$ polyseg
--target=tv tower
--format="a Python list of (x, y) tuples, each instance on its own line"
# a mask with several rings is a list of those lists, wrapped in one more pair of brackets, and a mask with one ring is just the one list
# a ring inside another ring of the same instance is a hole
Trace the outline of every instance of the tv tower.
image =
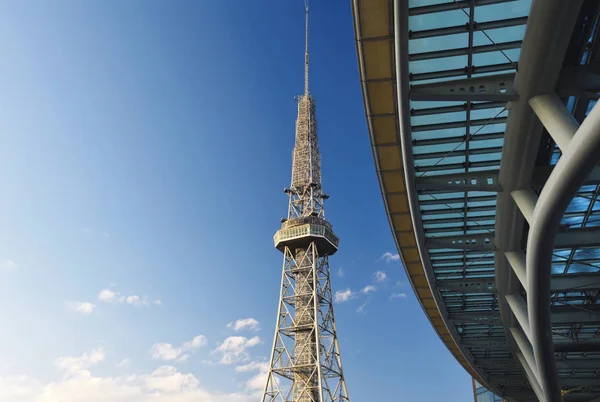
[(308, 12), (308, 2), (305, 0), (306, 20), (306, 32), (304, 94), (298, 97), (298, 113), (293, 157), (291, 187), (284, 190), (289, 198), (288, 215), (274, 237), (275, 247), (284, 254), (278, 314), (267, 382), (264, 391), (262, 402), (349, 402), (348, 394), (343, 374), (334, 318), (328, 258), (337, 251), (339, 240), (334, 233), (332, 226), (325, 218), (324, 202), (328, 197), (322, 190), (321, 180), (320, 155), (318, 148), (317, 123), (315, 116), (315, 101), (309, 91)]

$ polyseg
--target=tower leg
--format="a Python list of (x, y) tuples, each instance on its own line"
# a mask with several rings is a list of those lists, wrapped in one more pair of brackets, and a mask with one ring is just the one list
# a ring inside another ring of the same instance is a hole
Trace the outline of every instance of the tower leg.
[(267, 402), (349, 402), (346, 385), (344, 380), (333, 312), (332, 296), (328, 256), (319, 256), (315, 242), (304, 248), (289, 249), (285, 247), (279, 308), (268, 377), (262, 401)]

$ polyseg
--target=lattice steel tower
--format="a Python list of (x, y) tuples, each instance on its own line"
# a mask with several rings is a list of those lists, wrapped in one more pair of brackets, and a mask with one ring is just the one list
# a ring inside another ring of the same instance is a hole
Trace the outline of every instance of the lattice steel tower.
[(308, 35), (308, 5), (305, 0), (306, 16), (305, 82), (304, 94), (298, 97), (298, 113), (293, 158), (291, 187), (285, 190), (289, 197), (288, 218), (282, 220), (282, 227), (274, 236), (275, 247), (284, 253), (280, 299), (269, 372), (262, 402), (349, 402), (343, 373), (334, 319), (328, 257), (337, 251), (339, 240), (333, 232), (331, 224), (325, 219), (324, 202), (328, 197), (322, 191), (314, 97), (310, 95), (308, 83), (309, 72)]

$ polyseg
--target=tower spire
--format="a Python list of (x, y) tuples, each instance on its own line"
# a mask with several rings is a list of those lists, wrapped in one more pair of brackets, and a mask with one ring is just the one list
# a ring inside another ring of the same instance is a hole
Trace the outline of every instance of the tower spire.
[(306, 96), (309, 95), (309, 55), (308, 40), (309, 18), (309, 11), (308, 0), (305, 0), (305, 30), (305, 58), (304, 87), (305, 91), (304, 93)]

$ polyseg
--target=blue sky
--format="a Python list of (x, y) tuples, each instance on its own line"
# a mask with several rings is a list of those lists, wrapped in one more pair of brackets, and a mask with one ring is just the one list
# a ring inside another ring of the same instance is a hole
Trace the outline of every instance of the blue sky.
[[(2, 2), (0, 6), (0, 133), (0, 188), (0, 315), (4, 325), (0, 337), (0, 402), (156, 401), (241, 402), (258, 401), (264, 364), (269, 355), (276, 314), (282, 258), (271, 240), (287, 207), (283, 188), (289, 184), (296, 108), (293, 97), (303, 91), (303, 1), (77, 1)], [(472, 399), (470, 379), (438, 339), (416, 300), (398, 260), (381, 256), (396, 253), (377, 183), (362, 105), (349, 1), (313, 1), (311, 17), (311, 90), (317, 101), (324, 188), (331, 195), (326, 212), (341, 240), (340, 250), (331, 260), (334, 293), (339, 291), (335, 311), (345, 373), (351, 400), (427, 400), (464, 401)], [(370, 285), (377, 289), (366, 294), (360, 290)]]

